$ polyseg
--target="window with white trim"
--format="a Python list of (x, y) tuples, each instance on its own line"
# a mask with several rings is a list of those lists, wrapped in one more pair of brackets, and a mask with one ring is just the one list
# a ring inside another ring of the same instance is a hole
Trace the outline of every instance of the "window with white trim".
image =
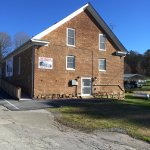
[(106, 59), (99, 59), (99, 71), (106, 71)]
[(70, 46), (75, 46), (75, 29), (69, 28), (67, 28), (67, 45)]
[(66, 70), (75, 70), (75, 56), (66, 56)]
[(18, 65), (18, 74), (20, 74), (20, 65), (21, 61), (19, 56)]
[(104, 50), (105, 52), (106, 48), (106, 36), (103, 34), (99, 34), (99, 50)]

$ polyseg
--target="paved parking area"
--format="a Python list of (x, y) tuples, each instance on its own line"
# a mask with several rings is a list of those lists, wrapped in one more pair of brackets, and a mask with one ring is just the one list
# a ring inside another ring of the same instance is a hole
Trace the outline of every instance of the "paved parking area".
[(114, 132), (102, 132), (96, 131), (93, 133), (87, 133), (70, 128), (63, 125), (54, 120), (54, 116), (48, 111), (43, 109), (41, 110), (16, 111), (11, 111), (4, 107), (0, 105), (0, 150), (38, 150), (139, 150), (146, 150), (150, 149), (150, 145), (148, 143), (132, 138), (127, 135), (122, 134)]
[(0, 105), (4, 105), (0, 107), (0, 134), (1, 132), (0, 141), (0, 149), (7, 150), (15, 149), (18, 150), (22, 149), (23, 150), (35, 150), (33, 149), (40, 150), (48, 149), (53, 150), (71, 150), (69, 149), (76, 150), (100, 150), (98, 149), (107, 150), (113, 149), (124, 150), (131, 150), (150, 149), (150, 145), (146, 142), (135, 139), (126, 135), (114, 132), (105, 132), (95, 131), (92, 133), (84, 133), (80, 131), (64, 126), (56, 121), (55, 122), (53, 114), (46, 110), (41, 108), (55, 107), (59, 107), (69, 105), (85, 104), (96, 103), (108, 102), (110, 101), (94, 100), (96, 99), (90, 100), (75, 99), (71, 100), (37, 100), (21, 101), (17, 101), (12, 98), (8, 95), (6, 93), (0, 92)]
[(15, 100), (10, 96), (7, 94), (0, 91), (0, 105), (2, 105), (8, 109), (14, 111), (32, 110), (42, 109), (46, 108), (55, 107), (59, 107), (72, 105), (89, 104), (96, 103), (100, 103), (109, 102), (108, 100), (104, 100), (90, 99), (86, 100), (88, 99), (58, 99), (42, 100), (27, 100), (19, 101)]

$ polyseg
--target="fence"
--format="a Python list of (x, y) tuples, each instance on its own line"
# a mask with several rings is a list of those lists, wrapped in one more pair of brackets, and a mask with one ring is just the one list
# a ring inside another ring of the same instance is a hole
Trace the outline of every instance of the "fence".
[(13, 85), (2, 79), (0, 79), (0, 88), (4, 90), (5, 91), (14, 98), (18, 100), (20, 100), (21, 96), (21, 88), (19, 87), (17, 87)]

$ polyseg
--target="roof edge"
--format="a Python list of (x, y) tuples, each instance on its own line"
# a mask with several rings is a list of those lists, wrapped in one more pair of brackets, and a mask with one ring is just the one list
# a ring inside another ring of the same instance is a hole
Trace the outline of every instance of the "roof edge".
[(65, 23), (69, 20), (71, 19), (86, 9), (90, 4), (91, 3), (87, 3), (87, 4), (77, 10), (68, 16), (63, 19), (57, 23), (51, 26), (42, 32), (33, 37), (32, 39), (39, 39), (43, 37), (47, 34), (54, 30), (60, 26)]
[(128, 51), (126, 49), (119, 40), (108, 26), (96, 11), (90, 3), (87, 3), (87, 4), (77, 10), (68, 16), (52, 26), (42, 32), (38, 34), (34, 37), (31, 39), (39, 39), (43, 37), (60, 26), (68, 21), (86, 9), (90, 10), (89, 11), (93, 16), (96, 20), (102, 27), (105, 31), (110, 37), (118, 47), (120, 50), (121, 51), (126, 53), (127, 55)]
[(49, 46), (47, 45), (51, 42), (46, 40), (32, 39), (30, 39), (23, 44), (7, 55), (7, 56), (0, 60), (0, 62), (4, 62), (10, 58), (20, 53), (25, 50), (34, 45), (45, 46)]
[(89, 3), (89, 7), (87, 8), (96, 20), (102, 27), (105, 31), (111, 38), (121, 51), (126, 53), (127, 55), (128, 52), (121, 42), (119, 40), (112, 31), (101, 17), (89, 2), (88, 5)]

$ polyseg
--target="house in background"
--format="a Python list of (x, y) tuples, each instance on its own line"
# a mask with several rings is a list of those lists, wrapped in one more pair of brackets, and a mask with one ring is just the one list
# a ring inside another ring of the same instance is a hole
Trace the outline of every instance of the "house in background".
[[(1, 61), (2, 65), (2, 79), (7, 81), (16, 86), (21, 87), (22, 91), (34, 98), (39, 98), (46, 95), (50, 97), (53, 95), (61, 97), (66, 95), (71, 97), (76, 95), (85, 96), (97, 95), (100, 97), (112, 97), (122, 99), (124, 98), (124, 88), (123, 84), (124, 66), (124, 57), (128, 52), (104, 21), (95, 10), (90, 3), (88, 3), (70, 15), (34, 37), (22, 45), (7, 56)], [(10, 74), (7, 69), (8, 62), (12, 61), (12, 67)]]

